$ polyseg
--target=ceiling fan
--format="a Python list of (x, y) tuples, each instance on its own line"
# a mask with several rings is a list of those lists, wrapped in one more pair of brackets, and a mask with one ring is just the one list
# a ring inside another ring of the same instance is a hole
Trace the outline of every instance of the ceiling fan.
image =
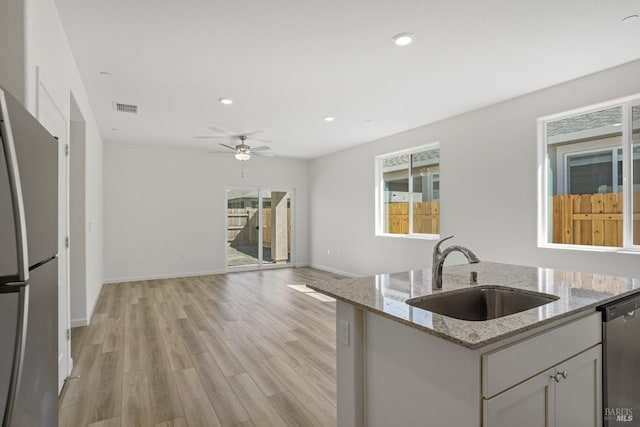
[(247, 136), (245, 135), (237, 135), (241, 142), (235, 146), (231, 146), (226, 144), (220, 143), (220, 145), (226, 148), (233, 150), (235, 153), (235, 159), (242, 161), (246, 161), (250, 159), (252, 154), (261, 155), (263, 151), (270, 150), (270, 147), (266, 146), (260, 146), (252, 148), (246, 144)]
[(220, 143), (220, 145), (233, 151), (237, 160), (244, 161), (249, 160), (252, 154), (267, 156), (273, 156), (273, 154), (264, 152), (271, 149), (267, 146), (250, 147), (246, 142), (249, 138), (254, 141), (269, 143), (271, 141), (261, 140), (252, 136), (264, 132), (264, 130), (257, 130), (248, 132), (236, 133), (229, 132), (214, 126), (209, 126), (210, 129), (223, 135), (204, 135), (196, 136), (197, 139), (226, 139), (231, 140), (240, 139), (240, 143), (234, 146)]

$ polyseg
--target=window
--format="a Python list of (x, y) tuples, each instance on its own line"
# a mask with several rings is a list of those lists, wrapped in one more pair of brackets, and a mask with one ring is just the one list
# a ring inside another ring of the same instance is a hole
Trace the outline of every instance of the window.
[(622, 178), (621, 171), (618, 173), (617, 153), (622, 150), (615, 150), (592, 153), (590, 154), (575, 154), (567, 156), (568, 194), (584, 194), (612, 192), (617, 193)]
[(376, 235), (388, 235), (435, 238), (439, 236), (440, 224), (440, 152), (438, 143), (434, 143), (399, 152), (391, 153), (376, 157)]
[(577, 247), (602, 249), (606, 247), (640, 251), (640, 96), (635, 96), (592, 107), (539, 119), (539, 175), (540, 179), (539, 204), (539, 246), (570, 245)]

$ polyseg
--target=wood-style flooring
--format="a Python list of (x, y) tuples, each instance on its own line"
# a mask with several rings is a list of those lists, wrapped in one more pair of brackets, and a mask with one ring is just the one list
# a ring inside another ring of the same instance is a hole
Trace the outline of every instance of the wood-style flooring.
[(338, 277), (332, 274), (308, 268), (283, 269), (104, 285), (89, 327), (75, 328), (72, 333), (72, 355), (75, 365), (72, 375), (80, 378), (68, 380), (59, 401), (59, 426), (64, 427), (119, 427), (276, 426), (333, 427), (336, 419), (335, 302), (322, 302), (286, 286), (308, 284)]

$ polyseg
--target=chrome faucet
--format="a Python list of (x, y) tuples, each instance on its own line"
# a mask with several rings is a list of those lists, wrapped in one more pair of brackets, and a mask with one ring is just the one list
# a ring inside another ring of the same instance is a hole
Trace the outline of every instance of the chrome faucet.
[(461, 252), (471, 264), (480, 262), (480, 260), (476, 254), (470, 249), (456, 245), (448, 247), (442, 251), (439, 246), (445, 241), (454, 237), (455, 236), (449, 236), (438, 241), (435, 245), (433, 252), (432, 277), (432, 289), (442, 289), (442, 271), (445, 260), (448, 255), (453, 252)]

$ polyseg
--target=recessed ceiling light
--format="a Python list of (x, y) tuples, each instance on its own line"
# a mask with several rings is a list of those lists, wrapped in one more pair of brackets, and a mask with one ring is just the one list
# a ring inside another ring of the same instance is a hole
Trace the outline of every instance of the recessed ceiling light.
[(628, 24), (636, 21), (639, 19), (639, 15), (631, 15), (621, 20), (623, 21), (620, 21), (624, 24)]
[(229, 105), (233, 103), (233, 100), (229, 98), (219, 98), (219, 102), (225, 105)]
[(400, 33), (398, 34), (397, 34), (392, 38), (394, 42), (397, 46), (406, 46), (412, 43), (415, 36), (411, 33)]
[(325, 118), (324, 116), (324, 121), (329, 122), (331, 122), (335, 120), (335, 118), (330, 116), (326, 116)]
[(112, 74), (108, 72), (104, 71), (103, 71), (98, 74), (101, 76), (111, 76)]

